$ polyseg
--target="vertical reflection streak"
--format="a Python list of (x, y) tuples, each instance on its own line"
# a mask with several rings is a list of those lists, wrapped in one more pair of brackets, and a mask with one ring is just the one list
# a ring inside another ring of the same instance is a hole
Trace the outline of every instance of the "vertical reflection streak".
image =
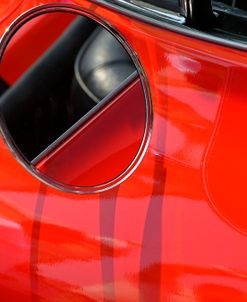
[(45, 200), (47, 186), (41, 183), (40, 188), (38, 194), (35, 210), (33, 223), (32, 228), (31, 246), (30, 255), (30, 275), (31, 297), (31, 301), (35, 301), (37, 302), (39, 298), (38, 295), (38, 264), (39, 244), (39, 240), (41, 223), (41, 219), (43, 211)]
[[(154, 169), (152, 191), (150, 198), (145, 221), (144, 221), (140, 260), (139, 285), (139, 301), (152, 301), (159, 302), (161, 299), (161, 278), (162, 256), (162, 213), (167, 173), (164, 163), (164, 153), (154, 158)], [(164, 59), (162, 62), (158, 59), (153, 61), (149, 75), (151, 79), (156, 79), (155, 87), (152, 91), (154, 118), (155, 119), (156, 110), (164, 109), (168, 113), (169, 106), (167, 96), (166, 94), (160, 95), (161, 86), (168, 87), (168, 83), (165, 83), (169, 77), (167, 66), (169, 66), (169, 60), (162, 52), (162, 58), (164, 55)], [(166, 126), (167, 124), (158, 119), (158, 123), (153, 131), (157, 131), (158, 133), (156, 144), (165, 148), (166, 142)], [(150, 40), (146, 40), (147, 56), (153, 57), (156, 53), (156, 58), (160, 58), (160, 48), (156, 42), (150, 43)], [(158, 82), (161, 73), (157, 73), (157, 71), (162, 72), (162, 83)]]
[[(103, 297), (104, 297), (103, 301), (107, 301), (107, 297), (110, 295), (112, 301), (115, 301), (114, 276), (114, 235), (115, 227), (116, 205), (118, 193), (118, 188), (105, 192), (100, 195), (100, 232), (101, 244), (100, 248), (101, 258), (102, 278), (103, 292)], [(104, 250), (104, 246), (107, 244), (112, 244), (109, 250), (109, 245), (108, 250), (107, 256)], [(108, 290), (108, 285), (112, 285), (110, 293)]]
[(160, 301), (161, 281), (161, 273), (162, 251), (162, 215), (163, 201), (165, 189), (166, 175), (166, 170), (163, 165), (163, 161), (158, 161), (156, 158), (154, 173), (154, 182), (152, 194), (149, 204), (145, 223), (142, 243), (142, 247), (140, 263), (140, 301)]

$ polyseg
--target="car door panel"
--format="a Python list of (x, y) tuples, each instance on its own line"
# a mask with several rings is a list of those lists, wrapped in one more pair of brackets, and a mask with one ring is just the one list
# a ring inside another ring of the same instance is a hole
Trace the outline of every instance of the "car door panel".
[[(4, 300), (33, 301), (234, 301), (245, 301), (247, 297), (246, 275), (247, 265), (245, 258), (247, 248), (245, 214), (245, 137), (246, 129), (244, 114), (247, 107), (244, 100), (247, 57), (244, 51), (189, 37), (150, 24), (86, 0), (72, 0), (73, 4), (105, 20), (123, 36), (137, 55), (144, 69), (151, 91), (153, 111), (153, 124), (150, 143), (140, 164), (133, 174), (118, 186), (100, 193), (80, 195), (59, 191), (42, 183), (31, 175), (17, 162), (1, 139), (0, 148), (0, 293)], [(33, 1), (26, 1), (19, 7), (18, 14), (36, 6), (57, 3), (50, 1)], [(8, 27), (17, 14), (13, 14), (1, 22), (1, 34)]]

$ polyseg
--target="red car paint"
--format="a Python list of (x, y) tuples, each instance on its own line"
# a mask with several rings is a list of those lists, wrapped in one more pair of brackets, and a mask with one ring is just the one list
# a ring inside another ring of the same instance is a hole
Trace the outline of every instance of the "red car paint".
[[(79, 195), (61, 192), (42, 184), (18, 164), (1, 139), (0, 146), (0, 295), (2, 301), (173, 301), (238, 302), (247, 300), (247, 281), (246, 194), (245, 177), (247, 165), (245, 140), (247, 128), (245, 121), (247, 106), (245, 99), (246, 92), (247, 58), (245, 52), (197, 40), (146, 24), (84, 0), (73, 0), (67, 2), (89, 10), (107, 21), (121, 33), (138, 55), (148, 78), (153, 100), (154, 122), (151, 141), (145, 156), (137, 170), (117, 188), (99, 194)], [(35, 6), (58, 1), (46, 1), (26, 0), (10, 15), (1, 22), (1, 34), (19, 14)]]

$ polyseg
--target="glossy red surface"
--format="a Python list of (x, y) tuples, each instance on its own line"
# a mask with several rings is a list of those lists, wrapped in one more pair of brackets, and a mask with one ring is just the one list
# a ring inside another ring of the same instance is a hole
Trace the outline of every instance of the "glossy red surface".
[[(29, 21), (26, 25), (19, 29), (17, 34), (10, 41), (0, 64), (0, 76), (10, 85), (16, 82), (23, 73), (38, 59), (63, 32), (75, 17), (73, 14), (63, 13), (59, 14), (51, 13), (47, 16), (42, 15), (34, 19)], [(49, 30), (49, 34), (43, 34)], [(26, 53), (28, 49), (28, 56)]]
[[(154, 123), (151, 142), (142, 162), (134, 174), (117, 188), (100, 194), (78, 195), (60, 192), (41, 184), (16, 162), (2, 140), (0, 146), (0, 292), (2, 301), (166, 301), (241, 302), (247, 300), (247, 264), (246, 260), (247, 244), (245, 214), (246, 210), (246, 187), (244, 182), (246, 173), (245, 140), (247, 128), (244, 118), (247, 107), (244, 96), (246, 87), (247, 65), (247, 53), (196, 40), (145, 24), (84, 0), (68, 1), (88, 8), (118, 29), (137, 53), (145, 69), (152, 93), (154, 110)], [(18, 10), (1, 23), (1, 33), (19, 13), (46, 1), (36, 1), (26, 0)]]
[(84, 125), (80, 127), (77, 131), (54, 150), (36, 166), (36, 169), (53, 179), (62, 183), (76, 187), (97, 186), (112, 181), (117, 178), (127, 170), (132, 164), (141, 146), (144, 137), (146, 122), (146, 103), (141, 82), (138, 78), (126, 88)]
[(17, 10), (20, 5), (23, 1), (24, 0), (2, 0), (0, 4), (0, 22), (2, 22), (13, 14), (15, 10)]

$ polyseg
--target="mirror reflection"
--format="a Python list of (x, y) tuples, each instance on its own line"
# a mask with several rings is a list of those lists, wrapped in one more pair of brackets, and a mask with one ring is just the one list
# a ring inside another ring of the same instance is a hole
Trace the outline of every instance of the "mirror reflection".
[(0, 105), (8, 130), (17, 146), (28, 160), (32, 161), (94, 107), (120, 88), (130, 77), (135, 75), (135, 66), (127, 52), (117, 39), (102, 26), (89, 18), (68, 13), (50, 13), (38, 17), (28, 22), (15, 34), (6, 50), (1, 63), (0, 74), (0, 90), (1, 96)]
[(117, 184), (119, 179), (125, 179), (136, 166), (149, 136), (147, 130), (147, 102), (140, 77), (130, 54), (123, 42), (95, 20), (88, 17), (62, 11), (56, 12), (42, 13), (37, 17), (30, 17), (28, 21), (13, 32), (5, 50), (0, 65), (0, 100), (1, 128), (7, 141), (15, 154), (28, 170), (47, 183), (57, 187), (75, 192), (81, 191), (80, 187), (86, 188), (98, 186)]

